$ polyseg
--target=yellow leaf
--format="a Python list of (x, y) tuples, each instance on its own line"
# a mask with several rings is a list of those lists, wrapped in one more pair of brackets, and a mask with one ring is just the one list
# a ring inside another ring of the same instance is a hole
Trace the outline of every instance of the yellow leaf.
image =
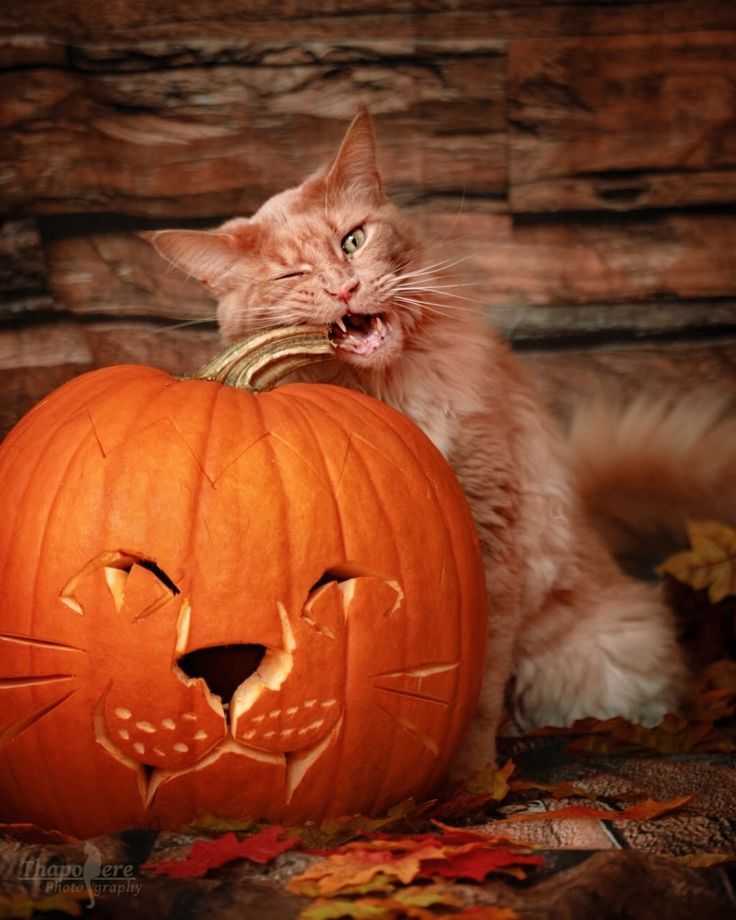
[(696, 590), (707, 589), (710, 602), (715, 604), (730, 595), (736, 595), (736, 531), (726, 525), (710, 521), (688, 523), (688, 533), (692, 549), (672, 555), (658, 567), (657, 572), (667, 573)]
[(472, 775), (464, 784), (466, 792), (479, 795), (488, 795), (489, 799), (496, 802), (502, 801), (509, 792), (509, 780), (515, 769), (514, 761), (508, 760), (504, 766), (498, 769), (489, 765)]
[(686, 865), (692, 868), (709, 868), (714, 866), (732, 863), (736, 861), (736, 857), (732, 854), (722, 853), (693, 853), (672, 857), (682, 864)]
[(39, 899), (34, 899), (22, 894), (6, 896), (0, 895), (0, 920), (29, 920), (40, 913), (54, 912), (75, 916), (81, 916), (79, 900), (83, 896), (62, 892)]

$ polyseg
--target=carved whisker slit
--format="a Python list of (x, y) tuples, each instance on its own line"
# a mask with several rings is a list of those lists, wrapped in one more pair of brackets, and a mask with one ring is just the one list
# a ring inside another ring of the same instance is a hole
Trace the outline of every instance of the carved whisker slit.
[(14, 643), (28, 646), (61, 651), (71, 651), (75, 652), (86, 651), (86, 649), (51, 640), (46, 640), (35, 637), (30, 637), (13, 634), (0, 634), (0, 642)]
[(22, 687), (39, 686), (50, 683), (74, 679), (77, 676), (73, 674), (51, 674), (47, 675), (33, 675), (6, 677), (0, 677), (0, 690), (15, 689)]

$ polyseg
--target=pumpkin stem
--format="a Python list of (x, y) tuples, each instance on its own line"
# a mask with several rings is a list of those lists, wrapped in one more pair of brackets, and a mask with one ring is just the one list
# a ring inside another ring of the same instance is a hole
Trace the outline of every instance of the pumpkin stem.
[(326, 360), (334, 356), (334, 347), (328, 338), (329, 326), (297, 326), (273, 329), (253, 333), (229, 346), (196, 372), (183, 379), (203, 379), (242, 389), (264, 391), (273, 388), (285, 377), (303, 367)]

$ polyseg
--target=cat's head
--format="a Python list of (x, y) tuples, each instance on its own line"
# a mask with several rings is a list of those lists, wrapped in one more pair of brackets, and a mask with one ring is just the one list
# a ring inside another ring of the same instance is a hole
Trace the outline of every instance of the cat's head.
[(374, 135), (370, 116), (363, 111), (354, 119), (332, 163), (297, 186), (273, 196), (251, 218), (234, 218), (212, 231), (166, 230), (144, 234), (168, 260), (205, 284), (219, 299), (218, 318), (224, 337), (230, 342), (252, 329), (295, 324), (327, 324), (339, 358), (357, 367), (383, 368), (400, 355), (416, 334), (421, 323), (438, 314), (423, 300), (422, 291), (437, 275), (437, 268), (425, 263), (414, 217), (404, 214), (386, 199), (377, 168)]

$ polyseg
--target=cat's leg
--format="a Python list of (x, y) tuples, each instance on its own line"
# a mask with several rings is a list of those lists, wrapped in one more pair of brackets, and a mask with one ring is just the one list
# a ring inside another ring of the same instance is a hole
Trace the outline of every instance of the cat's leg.
[(487, 765), (496, 763), (496, 744), (499, 727), (505, 714), (505, 700), (507, 683), (511, 674), (514, 648), (522, 612), (522, 584), (512, 565), (503, 567), (486, 558), (486, 575), (489, 611), (485, 668), (477, 708), (465, 737), (450, 766), (450, 777), (458, 779), (466, 777)]
[(677, 641), (674, 619), (661, 597), (659, 589), (619, 574), (601, 584), (583, 571), (576, 590), (551, 594), (545, 606), (523, 630), (514, 665), (515, 683), (515, 721), (524, 730), (542, 726), (568, 726), (578, 719), (591, 717), (603, 720), (617, 716), (648, 727), (658, 724), (666, 713), (677, 711), (684, 695), (687, 678), (683, 655)]

